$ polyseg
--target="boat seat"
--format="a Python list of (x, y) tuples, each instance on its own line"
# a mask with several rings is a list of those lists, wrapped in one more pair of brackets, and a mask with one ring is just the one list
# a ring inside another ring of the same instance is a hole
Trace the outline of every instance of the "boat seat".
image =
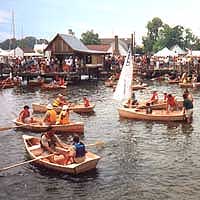
[(29, 148), (30, 151), (35, 150), (41, 148), (41, 145), (39, 144), (35, 145), (34, 145), (30, 147)]

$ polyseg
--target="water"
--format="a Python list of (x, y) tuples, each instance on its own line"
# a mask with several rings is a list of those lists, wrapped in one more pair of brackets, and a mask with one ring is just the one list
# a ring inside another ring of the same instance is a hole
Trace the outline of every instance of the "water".
[[(71, 119), (85, 122), (85, 135), (83, 141), (87, 144), (93, 143), (97, 141), (104, 141), (106, 145), (102, 148), (89, 147), (89, 149), (102, 157), (96, 169), (85, 174), (75, 176), (48, 171), (28, 164), (5, 171), (0, 173), (0, 199), (5, 200), (7, 199), (12, 200), (21, 199), (25, 200), (58, 199), (84, 199), (121, 200), (160, 199), (164, 200), (173, 199), (200, 199), (200, 144), (199, 125), (200, 119), (199, 115), (200, 93), (197, 89), (193, 91), (195, 105), (194, 118), (192, 124), (180, 123), (163, 123), (136, 121), (120, 119), (117, 111), (118, 103), (112, 100), (112, 89), (106, 87), (101, 83), (90, 83), (79, 86), (72, 86), (63, 93), (67, 96), (69, 100), (80, 101), (83, 95), (88, 96), (91, 101), (96, 103), (95, 113), (91, 115), (79, 115), (72, 112)], [(59, 91), (53, 92), (42, 92), (35, 90), (31, 90), (8, 89), (0, 92), (0, 101), (1, 105), (0, 122), (1, 127), (13, 126), (11, 121), (25, 104), (31, 105), (32, 102), (43, 102), (47, 103), (51, 101)], [(39, 135), (35, 133), (12, 130), (0, 132), (0, 168), (6, 166), (26, 160), (27, 155), (25, 151), (22, 139), (22, 134)], [(148, 98), (153, 90), (158, 90), (159, 94), (170, 91), (180, 97), (183, 91), (175, 85), (160, 84), (155, 82), (150, 85), (149, 90), (136, 92), (136, 97), (140, 99)], [(67, 138), (61, 135), (62, 140)]]

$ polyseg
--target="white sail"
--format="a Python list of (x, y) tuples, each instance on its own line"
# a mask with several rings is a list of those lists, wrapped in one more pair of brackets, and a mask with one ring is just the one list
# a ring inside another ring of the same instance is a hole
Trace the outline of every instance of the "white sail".
[(132, 60), (131, 51), (129, 50), (124, 63), (117, 86), (114, 93), (113, 98), (114, 99), (119, 101), (126, 100), (131, 97), (132, 89), (132, 83), (133, 69), (133, 65)]

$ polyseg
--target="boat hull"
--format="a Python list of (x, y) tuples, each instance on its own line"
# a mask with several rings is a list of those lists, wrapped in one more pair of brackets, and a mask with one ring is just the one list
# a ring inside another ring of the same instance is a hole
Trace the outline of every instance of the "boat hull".
[(152, 114), (146, 114), (145, 110), (143, 109), (124, 108), (123, 108), (119, 108), (118, 110), (120, 118), (121, 117), (131, 119), (142, 120), (159, 121), (184, 121), (185, 119), (185, 115), (181, 113), (183, 112), (181, 111), (175, 111), (167, 113), (165, 110), (154, 110), (153, 109)]
[[(100, 156), (97, 155), (92, 153), (93, 152), (87, 152), (86, 154), (86, 158), (84, 162), (77, 164), (75, 163), (67, 165), (63, 165), (49, 162), (50, 161), (40, 159), (35, 161), (34, 163), (42, 167), (44, 167), (51, 170), (55, 170), (61, 172), (75, 175), (78, 174), (86, 172), (96, 168), (97, 165), (99, 160), (100, 160)], [(30, 158), (33, 159), (37, 158), (37, 157), (34, 153), (35, 149), (33, 149), (34, 145), (37, 147), (40, 141), (40, 139), (36, 137), (25, 135), (23, 135), (23, 139), (27, 153), (28, 153)], [(40, 145), (38, 148), (41, 149)], [(32, 146), (29, 144), (33, 144)], [(32, 142), (33, 141), (35, 142)]]

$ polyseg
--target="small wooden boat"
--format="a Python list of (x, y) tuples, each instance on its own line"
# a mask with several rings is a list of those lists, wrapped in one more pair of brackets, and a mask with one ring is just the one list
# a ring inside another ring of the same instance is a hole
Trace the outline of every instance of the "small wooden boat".
[(180, 81), (176, 79), (172, 80), (170, 80), (169, 79), (168, 84), (178, 84)]
[(54, 90), (61, 89), (65, 89), (68, 87), (64, 85), (49, 84), (42, 84), (41, 87), (42, 90)]
[(166, 110), (153, 110), (151, 114), (146, 114), (146, 110), (144, 109), (125, 108), (124, 108), (119, 108), (118, 110), (120, 118), (121, 117), (130, 119), (143, 120), (160, 121), (184, 121), (185, 119), (185, 115), (180, 111), (166, 112)]
[[(83, 134), (84, 132), (84, 123), (82, 122), (71, 122), (70, 124), (58, 125), (51, 125), (51, 130), (53, 130), (60, 133), (67, 133), (76, 134), (74, 133)], [(35, 132), (46, 132), (49, 128), (50, 127), (46, 125), (42, 125), (39, 123), (32, 123), (26, 124), (17, 120), (14, 120), (13, 122), (22, 129), (29, 130)]]
[(132, 90), (138, 90), (147, 89), (145, 88), (149, 85), (145, 84), (135, 84), (137, 85), (132, 85)]
[(39, 87), (45, 82), (42, 80), (29, 80), (27, 84), (28, 87)]
[[(44, 167), (51, 170), (54, 170), (65, 173), (74, 174), (74, 175), (86, 172), (96, 168), (97, 165), (99, 160), (100, 160), (100, 156), (97, 155), (88, 151), (87, 151), (86, 155), (86, 159), (82, 162), (77, 164), (77, 163), (70, 164), (66, 165), (54, 163), (51, 162), (46, 158), (35, 160), (33, 163), (37, 164), (39, 166)], [(41, 156), (41, 157), (47, 155), (45, 154), (44, 154), (43, 150), (40, 145), (40, 139), (36, 137), (25, 135), (23, 135), (23, 139), (27, 153), (28, 153), (31, 159), (35, 159)], [(58, 155), (56, 160), (63, 159), (63, 157)], [(57, 163), (61, 163), (63, 162), (59, 162)]]
[(179, 83), (179, 86), (182, 88), (191, 88), (200, 87), (200, 82), (196, 82), (194, 83)]
[[(162, 101), (158, 101), (158, 103), (152, 104), (151, 107), (153, 110), (157, 110), (166, 109), (166, 104), (167, 106), (166, 102), (165, 102), (161, 100)], [(146, 107), (146, 103), (148, 102), (139, 102), (139, 104), (132, 105), (131, 108), (145, 109)], [(183, 101), (181, 100), (177, 100), (177, 107), (178, 109), (182, 109), (183, 105)], [(123, 105), (125, 108), (129, 108), (129, 106), (127, 102), (124, 102)]]
[[(84, 104), (79, 104), (75, 105), (70, 106), (70, 108), (69, 109), (77, 113), (89, 113), (94, 112), (94, 110), (95, 104), (91, 104), (90, 106), (86, 107), (85, 108)], [(32, 108), (34, 112), (43, 113), (47, 111), (47, 110), (46, 106), (48, 105), (37, 103), (33, 103), (32, 106)], [(58, 114), (60, 112), (62, 108), (60, 107), (54, 107), (54, 108)]]

